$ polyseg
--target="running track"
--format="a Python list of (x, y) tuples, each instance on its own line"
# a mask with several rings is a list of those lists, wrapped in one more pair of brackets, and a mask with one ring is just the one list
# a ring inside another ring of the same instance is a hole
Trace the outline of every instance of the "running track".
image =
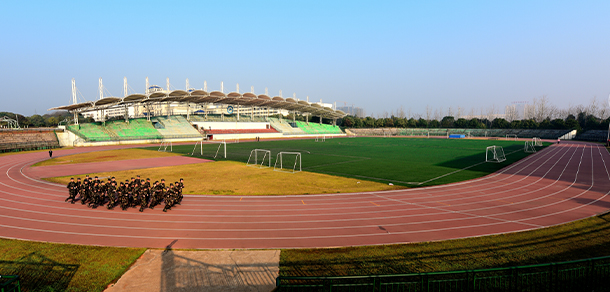
[[(477, 236), (534, 229), (563, 223), (592, 216), (610, 209), (610, 155), (604, 148), (596, 144), (573, 142), (563, 142), (545, 149), (495, 173), (479, 179), (442, 186), (383, 192), (275, 197), (185, 196), (183, 204), (164, 214), (159, 208), (141, 213), (133, 208), (127, 211), (88, 208), (80, 204), (63, 203), (68, 194), (65, 186), (48, 183), (25, 175), (23, 170), (33, 163), (49, 158), (47, 152), (0, 156), (0, 237), (40, 241), (95, 245), (163, 248), (175, 241), (173, 248), (289, 248), (370, 245), (428, 241)], [(54, 151), (59, 156), (82, 152), (120, 148), (115, 146)]]

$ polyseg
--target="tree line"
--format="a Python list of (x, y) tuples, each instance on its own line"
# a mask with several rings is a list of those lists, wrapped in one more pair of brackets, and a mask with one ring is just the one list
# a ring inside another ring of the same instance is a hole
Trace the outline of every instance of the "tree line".
[[(0, 118), (7, 117), (14, 120), (18, 122), (18, 123), (21, 128), (39, 127), (57, 127), (60, 123), (65, 124), (67, 120), (73, 119), (73, 115), (66, 111), (57, 111), (52, 113), (42, 115), (36, 114), (29, 116), (25, 116), (20, 114), (16, 114), (11, 112), (0, 112)], [(89, 118), (84, 118), (83, 116), (79, 116), (79, 122), (93, 122), (93, 119)], [(0, 127), (5, 127), (8, 125), (5, 123), (1, 123)]]
[(603, 130), (607, 129), (610, 122), (610, 118), (602, 119), (588, 113), (582, 112), (575, 116), (570, 114), (564, 119), (558, 118), (552, 119), (548, 117), (539, 122), (535, 118), (508, 121), (503, 118), (496, 118), (491, 120), (486, 118), (471, 118), (473, 119), (460, 118), (456, 119), (452, 116), (446, 116), (439, 120), (432, 119), (428, 120), (420, 117), (419, 119), (411, 118), (403, 118), (394, 116), (383, 118), (346, 116), (337, 123), (344, 128), (377, 128), (386, 127), (409, 128), (461, 128), (484, 129), (545, 129), (588, 130)]

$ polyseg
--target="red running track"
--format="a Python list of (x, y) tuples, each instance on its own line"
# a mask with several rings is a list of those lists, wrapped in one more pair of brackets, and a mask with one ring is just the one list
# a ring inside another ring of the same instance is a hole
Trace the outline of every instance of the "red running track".
[[(0, 158), (0, 236), (6, 238), (91, 245), (163, 248), (176, 240), (173, 248), (294, 248), (369, 245), (416, 242), (470, 237), (534, 229), (568, 222), (592, 216), (610, 210), (610, 156), (607, 150), (597, 144), (573, 142), (564, 142), (547, 148), (493, 174), (478, 179), (441, 186), (381, 192), (274, 197), (198, 196), (185, 196), (183, 204), (164, 214), (159, 208), (141, 213), (133, 208), (127, 211), (88, 208), (78, 203), (73, 205), (64, 202), (68, 192), (65, 186), (49, 183), (25, 175), (23, 170), (33, 163), (48, 158), (45, 152), (4, 156)], [(115, 147), (98, 147), (54, 151), (58, 155), (119, 148)]]

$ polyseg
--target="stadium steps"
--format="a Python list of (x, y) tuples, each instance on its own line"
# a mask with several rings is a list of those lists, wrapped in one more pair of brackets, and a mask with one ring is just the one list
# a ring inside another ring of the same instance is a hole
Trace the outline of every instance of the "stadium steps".
[(284, 120), (280, 120), (276, 118), (269, 118), (270, 125), (279, 132), (280, 132), (286, 135), (294, 135), (305, 134), (305, 132), (300, 128), (295, 128), (293, 127)]
[(150, 120), (155, 122), (153, 123), (158, 123), (158, 126), (155, 126), (156, 130), (162, 136), (165, 138), (197, 138), (201, 137), (201, 133), (195, 129), (191, 123), (187, 121), (185, 117), (181, 116), (171, 116), (169, 117), (156, 117)]

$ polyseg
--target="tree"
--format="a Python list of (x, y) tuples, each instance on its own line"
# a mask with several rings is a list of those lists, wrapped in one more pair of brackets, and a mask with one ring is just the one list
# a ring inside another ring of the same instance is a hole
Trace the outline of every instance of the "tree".
[(468, 120), (467, 120), (463, 118), (458, 118), (457, 121), (454, 122), (454, 126), (457, 128), (468, 128)]
[(433, 120), (429, 123), (431, 128), (439, 128), (440, 126), (440, 122), (437, 120)]
[(544, 119), (539, 125), (538, 128), (541, 129), (548, 129), (552, 128), (550, 118), (548, 118)]
[(394, 120), (391, 118), (385, 118), (384, 121), (384, 126), (387, 127), (392, 127), (396, 126), (394, 124)]
[(354, 121), (352, 117), (351, 116), (347, 116), (342, 119), (342, 123), (341, 123), (343, 127), (352, 127), (354, 125)]
[(57, 126), (59, 122), (57, 117), (52, 116), (47, 119), (46, 119), (45, 123), (47, 127), (52, 127)]
[(420, 128), (426, 128), (428, 126), (428, 122), (422, 118), (420, 118), (417, 123), (417, 127)]
[(398, 127), (403, 128), (407, 127), (407, 123), (406, 119), (402, 118), (397, 118), (394, 123), (395, 126)]
[(454, 123), (455, 121), (453, 116), (446, 116), (441, 120), (440, 125), (443, 128), (452, 128), (454, 127)]
[(506, 120), (502, 118), (497, 118), (492, 121), (491, 126), (493, 128), (502, 129), (506, 129), (510, 127), (510, 123)]
[(566, 128), (565, 121), (562, 119), (555, 119), (551, 121), (551, 127), (555, 129), (564, 129)]
[(30, 124), (31, 125), (34, 127), (41, 127), (45, 126), (45, 121), (43, 117), (39, 115), (35, 114), (29, 118)]
[(377, 127), (384, 127), (385, 125), (385, 120), (384, 118), (381, 118), (377, 119), (374, 123), (376, 128)]
[(418, 125), (418, 121), (413, 118), (411, 118), (408, 120), (407, 127), (412, 128), (416, 128)]
[(510, 128), (513, 129), (519, 129), (523, 128), (521, 126), (521, 121), (519, 120), (514, 120), (510, 122)]
[(575, 119), (567, 119), (565, 123), (565, 126), (567, 129), (574, 130), (574, 129), (579, 131), (582, 129), (579, 124), (577, 120)]

